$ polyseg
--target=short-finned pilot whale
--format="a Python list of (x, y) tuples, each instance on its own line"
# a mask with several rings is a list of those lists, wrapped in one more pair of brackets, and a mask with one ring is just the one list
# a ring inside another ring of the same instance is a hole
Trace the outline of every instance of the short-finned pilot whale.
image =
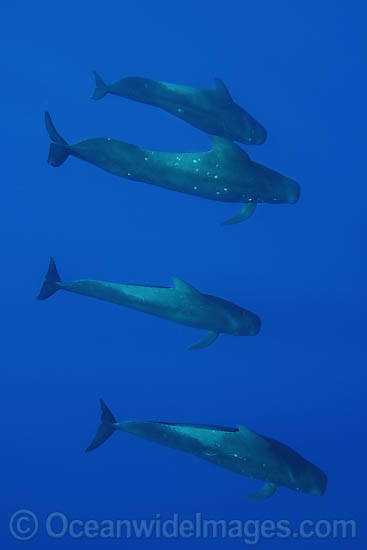
[(227, 225), (243, 221), (250, 217), (255, 210), (257, 203), (296, 203), (299, 197), (299, 185), (295, 181), (251, 160), (241, 148), (228, 139), (216, 136), (212, 137), (213, 146), (209, 151), (198, 153), (179, 153), (150, 150), (109, 138), (98, 138), (85, 140), (70, 146), (57, 132), (48, 113), (45, 114), (46, 128), (51, 140), (48, 161), (54, 167), (61, 165), (70, 155), (93, 164), (108, 172), (129, 180), (144, 182), (172, 190), (208, 199), (225, 202), (236, 202), (244, 204), (240, 213), (223, 224)]
[(215, 86), (211, 89), (204, 89), (163, 82), (141, 77), (126, 77), (110, 85), (106, 84), (100, 76), (94, 71), (96, 83), (93, 99), (101, 99), (108, 93), (158, 107), (189, 123), (195, 127), (209, 134), (223, 137), (246, 144), (263, 144), (267, 136), (266, 129), (241, 107), (234, 102), (225, 84), (218, 77), (215, 81)]
[(286, 445), (270, 438), (258, 434), (246, 427), (240, 425), (236, 428), (231, 428), (209, 425), (180, 424), (167, 422), (149, 422), (127, 421), (118, 423), (104, 402), (100, 400), (102, 414), (101, 423), (96, 434), (86, 451), (91, 451), (97, 448), (116, 430), (123, 431), (174, 449), (190, 453), (211, 463), (241, 475), (265, 481), (263, 488), (257, 493), (249, 495), (249, 498), (263, 499), (272, 496), (280, 485), (293, 490), (315, 495), (323, 495), (327, 486), (327, 477), (324, 472)]
[(147, 313), (191, 327), (204, 329), (208, 331), (199, 343), (190, 347), (189, 350), (200, 349), (208, 346), (214, 342), (220, 333), (225, 333), (238, 336), (250, 336), (255, 335), (259, 332), (261, 323), (260, 318), (255, 314), (243, 308), (223, 299), (202, 293), (189, 284), (178, 278), (173, 279), (174, 287), (167, 287), (136, 285), (115, 283), (92, 280), (78, 280), (71, 282), (62, 282), (53, 259), (51, 257), (48, 271), (37, 299), (44, 300), (61, 289), (121, 305)]

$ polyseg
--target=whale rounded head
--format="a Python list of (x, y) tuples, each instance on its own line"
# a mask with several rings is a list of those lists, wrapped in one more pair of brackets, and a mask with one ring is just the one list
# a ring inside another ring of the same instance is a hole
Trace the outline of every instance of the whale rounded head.
[(288, 178), (284, 177), (283, 186), (284, 184), (283, 194), (284, 192), (284, 202), (292, 204), (298, 202), (300, 194), (300, 185), (295, 181), (290, 178)]
[(248, 138), (248, 143), (251, 144), (260, 145), (262, 144), (266, 141), (267, 137), (267, 132), (265, 128), (261, 125), (258, 123), (256, 123), (256, 127), (252, 127), (250, 131), (250, 135)]
[(265, 128), (245, 111), (237, 105), (238, 109), (236, 113), (236, 121), (235, 126), (236, 130), (234, 133), (233, 139), (242, 143), (246, 144), (261, 145), (266, 141), (267, 137), (267, 132)]
[(320, 469), (317, 468), (317, 470), (314, 476), (314, 478), (312, 486), (309, 492), (313, 495), (317, 496), (321, 496), (325, 493), (327, 486), (327, 477), (325, 473)]
[(254, 336), (258, 334), (260, 330), (261, 326), (261, 319), (257, 315), (246, 310), (243, 310), (241, 318), (239, 321), (237, 329), (234, 334), (240, 336)]
[(297, 479), (296, 484), (297, 485), (296, 489), (310, 495), (317, 496), (321, 496), (325, 493), (327, 486), (327, 477), (325, 473), (316, 466), (310, 464), (308, 469)]
[(298, 202), (300, 195), (300, 185), (293, 179), (277, 174), (275, 177), (265, 178), (264, 182), (265, 184), (265, 192), (264, 194), (265, 202), (272, 203), (294, 204)]

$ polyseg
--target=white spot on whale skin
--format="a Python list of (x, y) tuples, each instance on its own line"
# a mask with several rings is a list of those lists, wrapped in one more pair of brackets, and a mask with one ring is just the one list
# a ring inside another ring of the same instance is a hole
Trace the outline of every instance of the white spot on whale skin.
[(196, 167), (195, 172), (199, 172), (199, 169), (197, 168)]
[(219, 168), (219, 164), (216, 164), (215, 167), (218, 168)]
[(147, 161), (148, 159), (148, 157), (145, 157), (144, 160)]
[(228, 191), (228, 188), (224, 187), (223, 189), (225, 192)]
[(216, 195), (220, 195), (220, 192), (218, 191), (217, 190)]
[(107, 138), (107, 141), (111, 141), (111, 138)]
[(180, 108), (177, 109), (180, 114), (182, 112), (182, 108), (178, 107)]
[(196, 186), (194, 186), (194, 190), (197, 190), (199, 188)]
[(132, 175), (129, 171), (127, 175), (129, 176), (133, 176)]
[(210, 172), (207, 172), (206, 175), (209, 176), (211, 175)]
[(194, 163), (196, 164), (198, 162), (197, 159), (194, 159), (193, 162)]
[(181, 157), (177, 156), (176, 158), (179, 162), (181, 159)]
[(218, 179), (218, 175), (214, 175), (214, 179)]

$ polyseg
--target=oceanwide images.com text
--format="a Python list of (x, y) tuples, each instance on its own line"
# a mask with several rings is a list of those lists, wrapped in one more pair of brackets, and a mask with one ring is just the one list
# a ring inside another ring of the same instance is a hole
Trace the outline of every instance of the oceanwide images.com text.
[(164, 518), (158, 513), (152, 519), (104, 519), (99, 521), (92, 519), (69, 518), (63, 512), (52, 512), (42, 519), (30, 510), (18, 510), (11, 517), (9, 521), (9, 531), (16, 540), (25, 541), (33, 539), (40, 535), (45, 535), (52, 539), (70, 538), (75, 539), (192, 539), (241, 539), (246, 545), (256, 545), (263, 539), (339, 539), (355, 539), (357, 535), (357, 524), (355, 520), (338, 519), (330, 520), (322, 519), (318, 520), (304, 519), (297, 526), (287, 519), (283, 519), (275, 521), (270, 519), (261, 520), (251, 519), (246, 520), (238, 519), (227, 520), (221, 519), (205, 519), (201, 513), (196, 513), (193, 519), (181, 518), (179, 514), (175, 512), (170, 518)]

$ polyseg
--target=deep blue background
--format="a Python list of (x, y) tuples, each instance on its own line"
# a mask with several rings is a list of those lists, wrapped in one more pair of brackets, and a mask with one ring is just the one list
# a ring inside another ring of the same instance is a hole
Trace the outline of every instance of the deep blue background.
[[(365, 317), (366, 301), (362, 245), (366, 204), (366, 136), (365, 3), (333, 1), (158, 1), (134, 2), (18, 2), (1, 8), (1, 110), (2, 360), (1, 530), (4, 548), (20, 547), (8, 533), (9, 516), (19, 508), (31, 508), (43, 521), (49, 512), (62, 511), (72, 519), (170, 516), (174, 511), (189, 519), (199, 510), (208, 518), (286, 518), (296, 522), (306, 518), (351, 518), (359, 521), (359, 537), (352, 548), (364, 548), (366, 445)], [(58, 170), (47, 165), (48, 139), (43, 124), (43, 111), (49, 110), (60, 133), (70, 142), (90, 137), (109, 136), (151, 148), (184, 151), (208, 149), (209, 137), (158, 109), (110, 96), (96, 103), (88, 99), (94, 89), (91, 70), (96, 69), (109, 83), (124, 76), (138, 75), (200, 87), (211, 87), (216, 76), (223, 78), (235, 99), (269, 129), (266, 145), (247, 149), (251, 157), (301, 182), (301, 200), (296, 206), (259, 206), (253, 218), (241, 225), (221, 229), (218, 223), (235, 214), (239, 206), (206, 201), (117, 178), (70, 157)], [(118, 420), (132, 419), (227, 424), (241, 423), (292, 446), (327, 472), (330, 484), (324, 497), (316, 498), (282, 489), (268, 502), (245, 501), (242, 496), (259, 488), (260, 483), (217, 469), (195, 458), (119, 433), (92, 455), (83, 453), (99, 422), (98, 396), (105, 398)], [(257, 338), (220, 337), (212, 347), (197, 353), (185, 351), (202, 336), (200, 332), (106, 303), (61, 293), (43, 303), (35, 300), (52, 254), (64, 279), (84, 278), (166, 285), (175, 274), (201, 290), (227, 298), (260, 314), (264, 327)], [(59, 547), (93, 548), (105, 544), (157, 549), (163, 541), (74, 541), (68, 538), (58, 542)], [(263, 541), (263, 547), (309, 547), (309, 541)], [(194, 546), (241, 547), (238, 541), (193, 541)], [(313, 547), (352, 547), (352, 541), (317, 540)], [(47, 549), (53, 543), (42, 534), (26, 547)], [(175, 541), (183, 547), (191, 542)]]

